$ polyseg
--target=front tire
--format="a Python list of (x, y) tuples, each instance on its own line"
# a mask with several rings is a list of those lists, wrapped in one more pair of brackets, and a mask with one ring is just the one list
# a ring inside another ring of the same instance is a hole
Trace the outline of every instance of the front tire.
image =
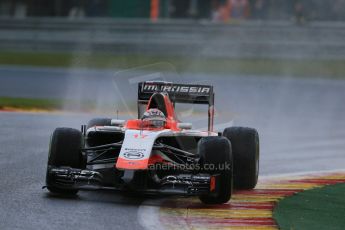
[[(203, 167), (202, 172), (212, 175), (218, 175), (217, 180), (218, 187), (217, 192), (199, 196), (199, 198), (203, 203), (208, 204), (222, 204), (228, 202), (231, 198), (233, 186), (232, 179), (232, 159), (231, 146), (230, 141), (223, 137), (205, 137), (200, 140), (198, 144), (198, 152), (200, 155), (200, 160)], [(209, 166), (213, 165), (215, 168), (213, 169), (204, 167), (208, 165)], [(227, 165), (231, 167), (229, 169)]]
[(86, 159), (82, 154), (81, 150), (83, 143), (83, 139), (82, 134), (79, 130), (68, 128), (57, 128), (53, 133), (51, 138), (49, 152), (48, 161), (48, 165), (46, 177), (46, 182), (47, 188), (50, 192), (54, 193), (70, 195), (76, 194), (79, 191), (76, 189), (72, 189), (57, 187), (53, 177), (51, 177), (48, 172), (49, 167), (68, 167), (82, 169), (86, 169)]
[(233, 152), (234, 164), (234, 189), (251, 189), (255, 188), (258, 180), (259, 168), (259, 137), (258, 133), (255, 129), (242, 127), (231, 127), (224, 130), (223, 136), (229, 139), (231, 143)]

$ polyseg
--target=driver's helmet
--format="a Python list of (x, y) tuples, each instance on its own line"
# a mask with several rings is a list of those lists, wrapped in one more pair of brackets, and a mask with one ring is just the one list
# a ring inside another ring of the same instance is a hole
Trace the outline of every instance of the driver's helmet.
[(143, 114), (142, 119), (145, 125), (145, 126), (149, 126), (155, 128), (165, 128), (166, 118), (163, 112), (158, 109), (153, 108), (148, 110)]

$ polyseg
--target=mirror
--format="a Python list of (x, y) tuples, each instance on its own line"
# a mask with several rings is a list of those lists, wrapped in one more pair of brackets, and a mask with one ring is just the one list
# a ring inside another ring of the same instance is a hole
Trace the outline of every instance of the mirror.
[(183, 129), (192, 129), (192, 124), (190, 123), (179, 123), (177, 124), (178, 128)]
[(112, 119), (111, 121), (111, 125), (114, 126), (124, 126), (126, 121), (124, 120)]

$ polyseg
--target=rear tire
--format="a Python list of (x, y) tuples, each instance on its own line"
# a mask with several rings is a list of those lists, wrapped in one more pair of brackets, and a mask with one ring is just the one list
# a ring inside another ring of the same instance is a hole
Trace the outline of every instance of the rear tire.
[[(82, 133), (78, 130), (73, 129), (69, 128), (57, 128), (53, 133), (51, 138), (49, 151), (48, 162), (48, 167), (62, 167), (62, 166), (81, 169), (86, 169), (86, 159), (82, 154), (81, 149), (83, 144), (83, 140)], [(46, 180), (46, 184), (49, 191), (53, 193), (71, 195), (75, 194), (79, 191), (76, 189), (64, 189), (57, 187), (55, 183), (54, 178), (50, 177), (47, 168)]]
[[(198, 144), (198, 152), (200, 155), (200, 159), (202, 166), (206, 166), (204, 164), (213, 165), (217, 168), (213, 169), (204, 167), (202, 171), (203, 173), (212, 174), (210, 175), (220, 174), (217, 178), (218, 182), (218, 192), (199, 196), (199, 198), (203, 203), (208, 204), (222, 204), (227, 202), (231, 199), (233, 185), (232, 180), (232, 164), (231, 143), (225, 137), (206, 137), (201, 139)], [(230, 165), (230, 169), (223, 166), (227, 164)]]
[(254, 129), (250, 128), (238, 127), (231, 127), (224, 130), (223, 136), (229, 139), (231, 143), (233, 152), (234, 164), (234, 189), (251, 189), (255, 188), (258, 180), (259, 168), (259, 137), (258, 132)]

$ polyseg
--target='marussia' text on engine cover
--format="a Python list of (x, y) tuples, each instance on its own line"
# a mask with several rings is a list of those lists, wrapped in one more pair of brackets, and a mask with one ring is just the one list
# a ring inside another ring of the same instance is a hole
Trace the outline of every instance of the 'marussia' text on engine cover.
[(205, 85), (175, 84), (167, 82), (144, 82), (140, 83), (139, 82), (138, 97), (139, 100), (145, 100), (149, 99), (152, 94), (158, 92), (164, 92), (168, 93), (172, 100), (176, 102), (190, 101), (194, 101), (195, 103), (206, 104), (210, 104), (211, 101), (213, 101), (213, 87), (209, 85)]

